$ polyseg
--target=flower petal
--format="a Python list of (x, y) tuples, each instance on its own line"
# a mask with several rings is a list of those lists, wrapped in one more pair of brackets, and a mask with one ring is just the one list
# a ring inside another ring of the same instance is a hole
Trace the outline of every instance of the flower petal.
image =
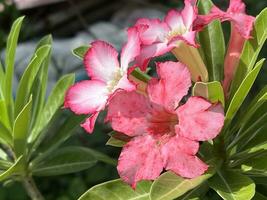
[(191, 31), (193, 27), (193, 23), (194, 21), (197, 17), (198, 11), (196, 5), (196, 0), (186, 0), (184, 1), (185, 5), (185, 6), (181, 13), (183, 20), (184, 23), (187, 29), (187, 30)]
[(91, 44), (91, 46), (85, 55), (84, 59), (84, 63), (88, 74), (91, 78), (91, 79), (98, 80), (102, 81), (106, 83), (109, 81), (113, 80), (114, 76), (114, 75), (119, 67), (120, 66), (118, 60), (118, 54), (114, 47), (107, 43), (103, 41), (96, 41)]
[(64, 104), (65, 108), (69, 108), (74, 112), (77, 114), (87, 114), (94, 113), (94, 112), (102, 110), (105, 106), (108, 96), (106, 86), (103, 82), (94, 80), (85, 80), (87, 81), (82, 81), (77, 83), (71, 87), (69, 89), (66, 94), (65, 98), (65, 102)]
[(168, 111), (173, 112), (179, 104), (180, 100), (187, 94), (188, 90), (191, 85), (190, 73), (186, 66), (181, 63), (168, 61), (170, 62), (157, 63), (157, 72), (160, 79), (153, 78), (149, 81), (148, 86), (148, 94), (152, 102), (164, 106)]
[(171, 29), (172, 31), (179, 30), (177, 31), (182, 30), (186, 29), (185, 28), (185, 25), (183, 21), (183, 19), (181, 13), (176, 10), (173, 9), (169, 11), (166, 16), (164, 20), (168, 25)]
[(123, 46), (121, 54), (121, 67), (125, 73), (127, 71), (129, 63), (133, 61), (136, 56), (139, 55), (140, 51), (140, 46), (141, 42), (139, 38), (139, 34), (137, 28), (135, 27), (133, 27), (128, 29), (128, 39), (127, 43)]
[(179, 136), (178, 135), (176, 136), (171, 138), (165, 145), (161, 147), (161, 153), (164, 159), (164, 167), (166, 170), (170, 170), (174, 172), (178, 175), (187, 178), (194, 178), (199, 176), (203, 174), (208, 168), (209, 167), (196, 156), (194, 155), (198, 150), (198, 143)]
[(93, 132), (96, 120), (100, 112), (95, 112), (97, 113), (94, 113), (88, 118), (86, 120), (82, 125), (81, 123), (81, 127), (83, 127), (88, 133), (92, 133)]
[(146, 71), (146, 69), (150, 61), (153, 57), (160, 56), (172, 50), (175, 46), (173, 45), (168, 45), (168, 44), (164, 42), (165, 43), (155, 43), (151, 45), (144, 45), (141, 50), (140, 55), (136, 58), (136, 62), (137, 66), (139, 66), (142, 71)]
[(204, 141), (215, 138), (219, 133), (224, 123), (224, 114), (222, 106), (220, 104), (214, 105), (202, 98), (198, 97), (190, 97), (186, 103), (178, 108), (177, 112), (179, 121), (179, 125), (176, 126), (176, 128), (179, 128), (179, 134), (191, 140)]
[(136, 136), (144, 134), (149, 126), (148, 122), (147, 117), (151, 112), (151, 108), (149, 100), (144, 96), (135, 92), (117, 91), (115, 95), (110, 99), (109, 103), (107, 116), (106, 120), (111, 122), (111, 125), (114, 130), (121, 132), (129, 136)]
[(140, 136), (142, 137), (137, 137), (132, 140), (124, 146), (119, 158), (118, 165), (117, 169), (120, 176), (125, 182), (129, 184), (134, 188), (135, 188), (137, 182), (141, 180), (153, 180), (157, 178), (160, 174), (163, 169), (163, 162), (161, 158), (159, 149), (156, 145), (154, 140), (151, 136)]
[(187, 32), (182, 35), (178, 35), (174, 37), (170, 40), (168, 44), (171, 45), (175, 46), (179, 46), (179, 42), (182, 41), (183, 41), (187, 44), (192, 46), (196, 48), (200, 46), (196, 43), (196, 36), (197, 32), (195, 31), (190, 31), (188, 32)]
[(128, 80), (128, 74), (125, 74), (119, 81), (116, 87), (115, 86), (115, 90), (120, 89), (122, 89), (128, 91), (134, 91), (136, 89), (136, 85), (132, 82)]
[(156, 42), (163, 42), (165, 37), (169, 31), (169, 27), (163, 22), (162, 22), (158, 19), (152, 19), (142, 18), (138, 20), (135, 25), (138, 29), (140, 36), (141, 41), (143, 45), (149, 45)]

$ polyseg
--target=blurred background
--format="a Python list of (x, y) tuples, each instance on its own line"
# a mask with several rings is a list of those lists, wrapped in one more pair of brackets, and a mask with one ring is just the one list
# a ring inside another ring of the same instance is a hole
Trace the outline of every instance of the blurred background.
[[(141, 17), (158, 18), (163, 18), (168, 9), (173, 8), (180, 8), (184, 5), (182, 0), (12, 0), (0, 0), (0, 52), (4, 51), (6, 39), (12, 23), (18, 16), (25, 15), (26, 19), (23, 25), (20, 37), (20, 42), (17, 51), (15, 87), (20, 76), (30, 59), (35, 47), (36, 43), (39, 39), (47, 34), (52, 34), (54, 39), (52, 60), (49, 73), (49, 89), (53, 86), (57, 79), (64, 74), (72, 72), (76, 73), (76, 80), (86, 79), (86, 75), (82, 65), (82, 61), (72, 55), (71, 50), (82, 45), (87, 45), (95, 39), (99, 39), (107, 41), (112, 44), (119, 50), (122, 44), (126, 39), (126, 28), (135, 23), (136, 19)], [(89, 188), (94, 185), (109, 180), (114, 179), (118, 177), (115, 166), (100, 163), (95, 166), (85, 171), (79, 173), (68, 175), (52, 177), (43, 177), (36, 180), (38, 186), (47, 199), (56, 200), (69, 200), (76, 199)], [(108, 126), (101, 124), (97, 124), (94, 135), (88, 135), (81, 129), (77, 129), (73, 137), (66, 142), (69, 144), (75, 144), (87, 147), (101, 151), (114, 158), (118, 157), (120, 149), (104, 145), (108, 138), (108, 134), (111, 130)], [(23, 200), (29, 199), (20, 184), (11, 182), (7, 182), (0, 186), (0, 200)], [(245, 0), (247, 7), (247, 12), (252, 15), (257, 15), (263, 8), (267, 7), (267, 0)], [(253, 88), (255, 92), (266, 83), (266, 65)], [(213, 0), (213, 2), (222, 8), (228, 8), (228, 0)], [(266, 44), (262, 52), (262, 56), (267, 57)], [(229, 35), (228, 27), (225, 23), (225, 36)], [(0, 58), (3, 59), (4, 53), (0, 53)]]

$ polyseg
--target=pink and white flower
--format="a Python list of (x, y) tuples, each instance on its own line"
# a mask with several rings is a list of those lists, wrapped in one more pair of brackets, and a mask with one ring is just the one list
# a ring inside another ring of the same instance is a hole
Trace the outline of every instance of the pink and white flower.
[(66, 92), (64, 108), (69, 108), (77, 114), (91, 114), (91, 116), (81, 125), (87, 132), (92, 133), (96, 119), (100, 111), (104, 109), (110, 98), (119, 89), (130, 91), (135, 89), (135, 84), (134, 84), (128, 80), (128, 73), (129, 65), (140, 52), (140, 42), (138, 32), (134, 27), (128, 29), (128, 40), (122, 49), (119, 63), (118, 58), (118, 53), (113, 46), (103, 41), (96, 41), (91, 44), (91, 47), (85, 55), (84, 60), (85, 68), (90, 79), (75, 84)]
[(172, 62), (166, 62), (164, 63), (157, 63), (157, 71), (160, 78), (153, 78), (148, 82), (147, 91), (147, 95), (140, 94), (135, 91), (119, 91), (111, 99), (108, 108), (107, 120), (111, 122), (112, 128), (117, 131), (125, 134), (133, 138), (124, 146), (119, 158), (118, 169), (119, 174), (123, 180), (135, 188), (137, 182), (141, 180), (154, 180), (159, 176), (163, 169), (170, 170), (183, 177), (190, 178), (196, 177), (204, 173), (209, 167), (196, 156), (199, 148), (199, 141), (206, 141), (214, 138), (219, 134), (224, 122), (224, 113), (221, 104), (212, 104), (203, 98), (197, 97), (190, 97), (184, 105), (180, 105), (182, 98), (187, 94), (191, 84), (190, 73), (186, 66), (180, 63)]
[(144, 72), (151, 58), (162, 55), (170, 51), (177, 46), (178, 46), (181, 41), (189, 45), (196, 47), (198, 46), (195, 40), (196, 35), (196, 31), (193, 31), (193, 23), (197, 16), (196, 0), (185, 0), (185, 5), (184, 9), (180, 12), (176, 10), (170, 10), (163, 21), (156, 19), (147, 19), (143, 18), (138, 20), (135, 25), (138, 29), (140, 33), (140, 37), (142, 44), (140, 55), (136, 59), (138, 65)]

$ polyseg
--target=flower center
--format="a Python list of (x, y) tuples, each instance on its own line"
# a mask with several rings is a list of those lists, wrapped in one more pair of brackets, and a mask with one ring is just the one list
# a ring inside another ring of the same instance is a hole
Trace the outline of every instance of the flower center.
[(167, 37), (168, 39), (169, 40), (177, 36), (182, 35), (187, 32), (187, 30), (185, 26), (181, 26), (177, 27), (177, 28), (172, 30), (169, 32)]
[(108, 82), (107, 85), (108, 92), (113, 92), (121, 78), (122, 78), (123, 74), (123, 72), (119, 67), (114, 73), (113, 75), (113, 79)]

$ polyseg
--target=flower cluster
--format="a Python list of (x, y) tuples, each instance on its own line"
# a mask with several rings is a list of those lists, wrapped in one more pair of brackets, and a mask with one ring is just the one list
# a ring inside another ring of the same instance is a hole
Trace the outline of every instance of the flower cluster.
[[(139, 19), (134, 26), (128, 29), (128, 40), (122, 49), (119, 62), (118, 57), (118, 52), (109, 44), (103, 41), (94, 41), (84, 57), (85, 68), (90, 79), (77, 83), (68, 90), (65, 99), (65, 108), (69, 108), (77, 114), (91, 114), (82, 125), (87, 132), (92, 133), (96, 119), (100, 111), (107, 109), (106, 121), (110, 123), (114, 131), (127, 135), (130, 139), (123, 147), (118, 164), (118, 172), (122, 179), (134, 188), (139, 180), (155, 180), (164, 169), (174, 171), (177, 175), (187, 178), (193, 178), (202, 174), (208, 169), (208, 165), (198, 158), (199, 142), (214, 139), (219, 133), (224, 123), (224, 110), (220, 102), (212, 103), (201, 97), (187, 95), (193, 82), (201, 81), (207, 82), (209, 78), (206, 67), (197, 49), (199, 45), (196, 41), (196, 34), (213, 20), (230, 21), (232, 25), (232, 31), (227, 54), (225, 60), (225, 77), (222, 83), (224, 87), (226, 97), (236, 68), (243, 45), (245, 40), (251, 38), (250, 34), (253, 27), (254, 18), (245, 14), (245, 6), (241, 0), (230, 0), (230, 5), (227, 11), (225, 12), (214, 6), (208, 15), (199, 15), (195, 0), (184, 0), (185, 8), (181, 11), (171, 10), (162, 21), (158, 19)], [(131, 78), (132, 71), (138, 67), (145, 72), (148, 65), (152, 58), (162, 55), (171, 51), (179, 61), (175, 62), (170, 61), (156, 63), (158, 77), (152, 77), (146, 84)], [(145, 90), (140, 90), (140, 84), (144, 86)]]

